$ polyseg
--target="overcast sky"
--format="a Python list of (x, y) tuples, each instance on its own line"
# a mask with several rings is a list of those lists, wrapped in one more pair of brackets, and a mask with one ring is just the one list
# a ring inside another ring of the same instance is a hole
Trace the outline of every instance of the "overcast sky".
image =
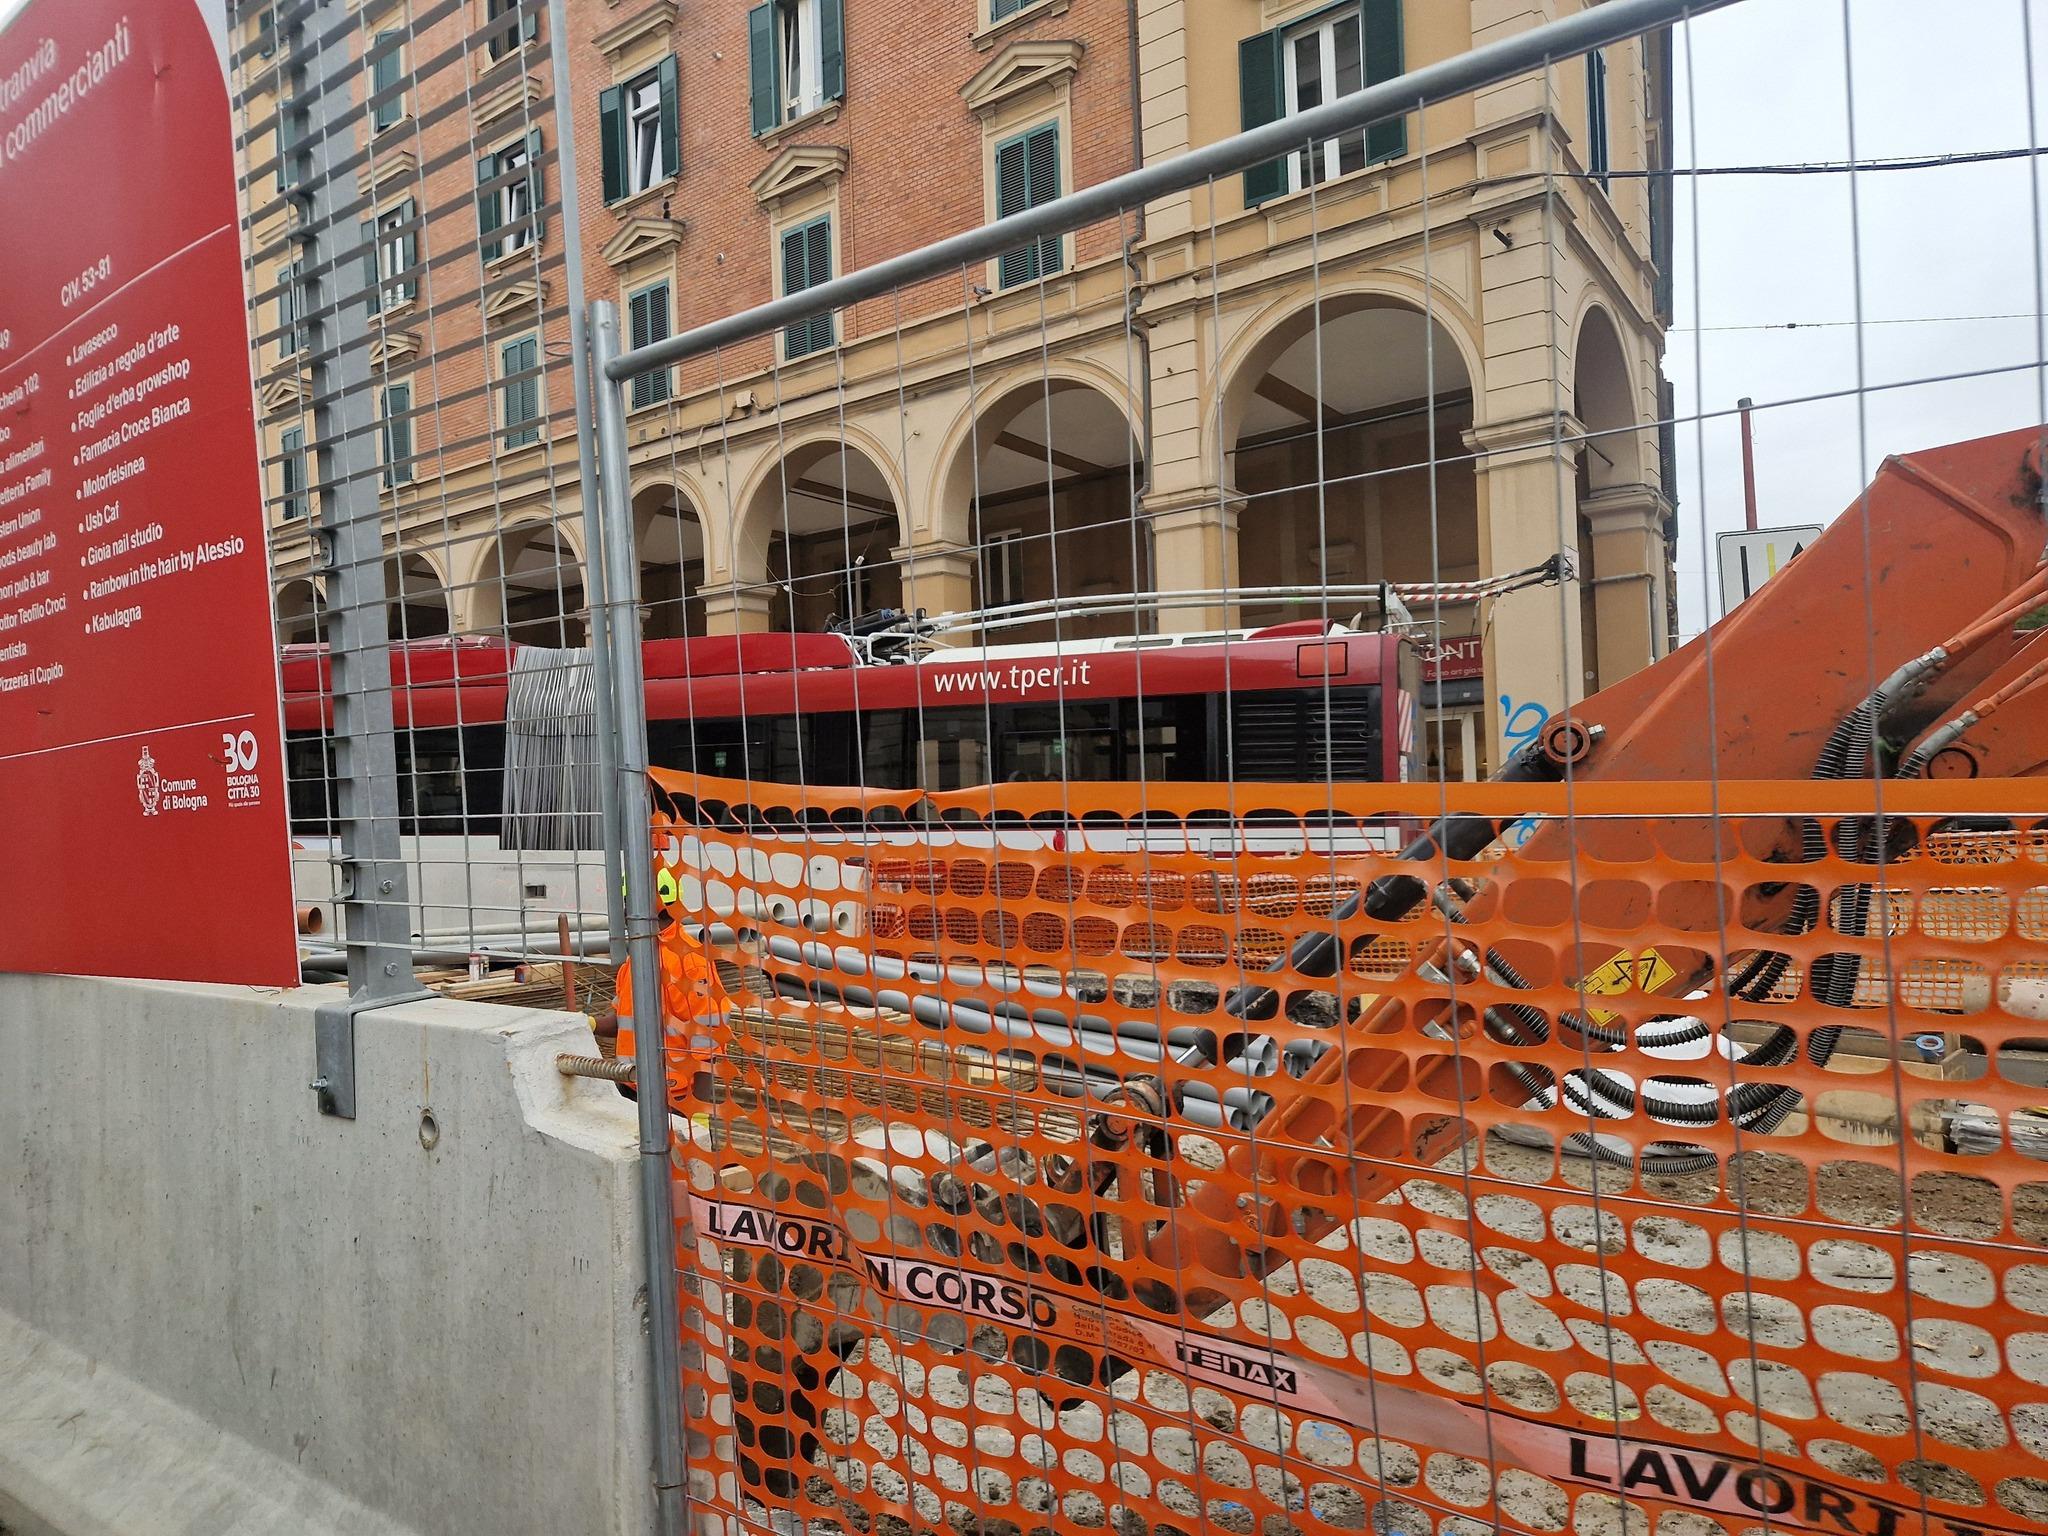
[[(1865, 450), (1859, 449), (1857, 401), (1763, 406), (1857, 386), (1856, 277), (1860, 270), (1864, 379), (1873, 385), (2038, 362), (2036, 277), (2039, 237), (2029, 191), (2036, 162), (2023, 160), (1858, 174), (1854, 219), (1848, 175), (1701, 178), (1678, 181), (1676, 318), (1665, 359), (1681, 418), (1753, 397), (1760, 520), (1765, 526), (1828, 521), (1854, 502), (1869, 470), (1888, 453), (1938, 445), (2041, 421), (2039, 369), (1864, 395)], [(1694, 22), (1674, 43), (1680, 167), (1847, 160), (1852, 99), (1856, 159), (2023, 149), (2031, 144), (2023, 18), (2032, 16), (2035, 92), (2048, 112), (2048, 0), (1852, 0), (1852, 49), (1844, 50), (1843, 0), (1749, 0)], [(1738, 428), (1732, 415), (1697, 427), (1682, 419), (1678, 433), (1681, 627), (1688, 636), (1701, 627), (1703, 565), (1712, 579), (1710, 533), (1743, 523)], [(1697, 101), (1697, 146), (1687, 125), (1689, 102)]]
[[(1688, 418), (1753, 397), (1760, 515), (1765, 526), (1827, 521), (1851, 504), (1882, 456), (2040, 422), (2042, 382), (2035, 368), (1950, 383), (1865, 393), (1862, 445), (1855, 397), (1807, 405), (1773, 404), (1857, 387), (1857, 281), (1861, 277), (1863, 377), (1873, 385), (2036, 363), (2036, 230), (2030, 188), (2036, 162), (2020, 159), (1922, 170), (1870, 171), (1856, 177), (1856, 218), (1847, 174), (1681, 178), (1676, 189), (1676, 317), (1665, 364), (1678, 398), (1681, 629), (1690, 636), (1719, 601), (1702, 590), (1715, 531), (1742, 526), (1738, 431), (1732, 414), (1696, 428)], [(1844, 0), (1745, 0), (1682, 28), (1674, 47), (1679, 167), (1843, 161), (1850, 157), (1850, 104), (1858, 160), (2023, 149), (2041, 139), (2030, 127), (2023, 15), (2032, 14), (2035, 95), (2048, 99), (2048, 0), (1851, 0), (1852, 48), (1845, 47)], [(0, 25), (23, 2), (0, 0)], [(1688, 123), (1696, 101), (1697, 146)]]

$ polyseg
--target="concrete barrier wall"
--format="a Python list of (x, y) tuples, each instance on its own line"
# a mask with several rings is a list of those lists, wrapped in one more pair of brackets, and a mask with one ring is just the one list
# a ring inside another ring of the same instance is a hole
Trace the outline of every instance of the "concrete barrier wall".
[(0, 1521), (36, 1536), (180, 1536), (184, 1533), (641, 1533), (651, 1528), (649, 1408), (631, 1107), (608, 1085), (560, 1077), (554, 1055), (594, 1049), (586, 1024), (574, 1017), (435, 1000), (360, 1016), (358, 1120), (321, 1118), (312, 1095), (314, 1006), (327, 989), (288, 992), (0, 976)]

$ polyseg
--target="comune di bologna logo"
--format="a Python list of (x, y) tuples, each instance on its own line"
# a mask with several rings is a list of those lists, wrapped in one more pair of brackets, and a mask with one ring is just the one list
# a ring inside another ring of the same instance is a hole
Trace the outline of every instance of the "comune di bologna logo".
[(138, 765), (136, 783), (139, 803), (145, 817), (158, 815), (162, 789), (162, 780), (148, 745), (143, 746)]

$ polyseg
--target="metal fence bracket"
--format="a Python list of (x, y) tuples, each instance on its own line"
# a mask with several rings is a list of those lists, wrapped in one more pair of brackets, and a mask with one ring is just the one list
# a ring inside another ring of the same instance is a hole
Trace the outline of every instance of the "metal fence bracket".
[(432, 999), (438, 995), (428, 989), (420, 988), (397, 995), (368, 998), (353, 998), (320, 1004), (315, 1011), (316, 1074), (307, 1086), (315, 1093), (320, 1114), (350, 1120), (356, 1118), (356, 1076), (355, 1021), (358, 1014), (403, 1003)]

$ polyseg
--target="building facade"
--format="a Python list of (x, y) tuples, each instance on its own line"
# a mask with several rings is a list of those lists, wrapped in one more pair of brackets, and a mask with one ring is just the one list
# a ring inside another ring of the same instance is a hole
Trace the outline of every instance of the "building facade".
[[(1456, 775), (1476, 776), (1548, 711), (1649, 662), (1669, 643), (1672, 528), (1660, 432), (1669, 65), (1657, 39), (1628, 43), (1134, 210), (1116, 219), (636, 382), (630, 394), (631, 489), (649, 636), (821, 627), (834, 616), (895, 605), (941, 614), (1019, 607), (992, 641), (1053, 635), (1042, 601), (1201, 593), (1058, 622), (1062, 637), (1323, 616), (1323, 585), (1489, 578), (1570, 550), (1577, 572), (1565, 585), (1424, 612), (1441, 657), (1430, 751)], [(548, 39), (541, 0), (360, 0), (358, 34), (368, 115), (349, 156), (363, 204), (360, 282), (378, 285), (371, 354), (380, 396), (394, 635), (500, 629), (542, 644), (583, 640), (583, 546), (567, 325), (557, 110), (574, 114), (582, 257), (590, 296), (616, 299), (631, 342), (654, 340), (1549, 19), (1577, 0), (783, 0), (569, 0), (567, 39)], [(304, 370), (289, 348), (304, 297), (290, 281), (293, 244), (273, 145), (294, 121), (254, 16), (243, 55), (252, 283), (287, 638), (315, 634), (320, 593), (306, 529)], [(556, 103), (541, 42), (567, 47), (573, 100)]]

